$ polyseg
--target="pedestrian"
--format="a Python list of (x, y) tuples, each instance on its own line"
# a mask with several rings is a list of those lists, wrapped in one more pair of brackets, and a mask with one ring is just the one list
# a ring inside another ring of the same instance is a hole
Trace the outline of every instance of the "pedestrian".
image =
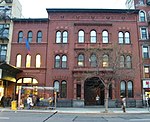
[(37, 94), (36, 101), (36, 106), (39, 106), (40, 104), (40, 98)]
[(121, 95), (122, 104), (122, 108), (123, 112), (126, 112), (126, 98), (122, 96)]
[(98, 94), (96, 97), (96, 101), (97, 105), (100, 105), (100, 98)]
[(6, 98), (7, 97), (3, 96), (2, 95), (1, 102), (2, 107), (4, 107), (5, 109), (6, 103)]
[(33, 107), (33, 102), (32, 97), (30, 94), (27, 98), (27, 101), (28, 109), (31, 109), (32, 105)]

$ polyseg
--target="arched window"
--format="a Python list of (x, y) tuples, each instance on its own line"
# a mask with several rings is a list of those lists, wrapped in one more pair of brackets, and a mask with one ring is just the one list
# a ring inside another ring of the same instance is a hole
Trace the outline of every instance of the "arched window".
[(78, 43), (84, 43), (84, 31), (80, 30), (78, 33)]
[(90, 42), (92, 43), (96, 43), (96, 38), (97, 40), (96, 34), (96, 30), (95, 32), (94, 30), (90, 32)]
[(26, 57), (26, 66), (28, 69), (31, 65), (31, 55), (28, 54)]
[(27, 40), (28, 38), (28, 42), (32, 42), (33, 35), (32, 31), (29, 31), (28, 33)]
[(27, 77), (25, 78), (21, 78), (17, 80), (17, 84), (23, 83), (26, 84), (31, 84), (29, 85), (34, 84), (38, 84), (38, 81), (34, 78)]
[(109, 41), (108, 31), (103, 31), (102, 34), (102, 42), (104, 43), (108, 43)]
[(67, 68), (67, 57), (68, 56), (64, 55), (62, 57), (62, 68)]
[(119, 44), (123, 44), (124, 40), (123, 42), (124, 39), (123, 36), (123, 32), (119, 32), (118, 34), (118, 38)]
[(124, 56), (120, 56), (120, 68), (126, 67), (125, 66), (125, 60)]
[(23, 40), (23, 32), (21, 31), (19, 31), (18, 36), (18, 43), (21, 43)]
[(69, 32), (65, 31), (63, 33), (63, 42), (61, 43), (67, 43), (68, 41), (68, 33)]
[(41, 56), (42, 55), (38, 54), (36, 56), (36, 68), (40, 68), (41, 66)]
[(140, 17), (139, 15), (140, 19), (139, 17), (140, 21), (141, 22), (145, 22), (146, 20), (145, 12), (144, 11), (140, 11)]
[(128, 97), (131, 98), (133, 97), (133, 82), (132, 81), (128, 81)]
[(42, 33), (43, 32), (39, 31), (37, 33), (37, 41), (36, 39), (37, 43), (41, 43), (42, 41)]
[(21, 67), (21, 58), (22, 58), (20, 54), (17, 55), (16, 67)]
[(56, 43), (61, 43), (61, 33), (62, 32), (58, 31), (56, 33)]
[(90, 63), (91, 67), (96, 67), (97, 65), (97, 58), (95, 54), (92, 54), (90, 58)]
[(120, 86), (120, 97), (121, 95), (125, 97), (126, 95), (126, 82), (125, 81), (121, 81)]
[(61, 84), (61, 98), (66, 98), (67, 96), (67, 82), (66, 81), (62, 81)]
[(55, 68), (60, 68), (60, 56), (58, 55), (56, 56), (55, 57)]
[(109, 60), (108, 62), (109, 58), (108, 60), (108, 55), (103, 55), (103, 67), (108, 67), (109, 65)]
[(128, 56), (126, 58), (126, 66), (127, 68), (131, 68), (132, 64), (131, 66), (132, 62), (131, 64), (131, 58), (132, 57)]
[(128, 44), (130, 43), (130, 33), (129, 32), (125, 32), (125, 43)]
[(84, 55), (83, 54), (79, 54), (78, 57), (78, 66), (84, 66)]
[(60, 81), (56, 80), (54, 82), (54, 87), (56, 90), (56, 92), (59, 92), (60, 86), (59, 87), (59, 82)]

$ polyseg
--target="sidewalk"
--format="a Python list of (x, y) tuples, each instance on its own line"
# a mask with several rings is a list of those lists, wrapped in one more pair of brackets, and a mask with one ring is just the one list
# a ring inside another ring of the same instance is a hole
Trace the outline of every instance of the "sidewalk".
[[(33, 109), (29, 110), (25, 109), (19, 110), (11, 110), (11, 108), (1, 108), (0, 106), (0, 112), (10, 112), (14, 111), (17, 112), (40, 112), (38, 113), (45, 112), (52, 112), (52, 113), (57, 111), (59, 113), (89, 113), (93, 114), (91, 113), (97, 114), (101, 114), (99, 113), (104, 114), (105, 112), (104, 113), (105, 109), (106, 108), (87, 108), (89, 107), (81, 108), (74, 108), (72, 107), (68, 108), (62, 107), (57, 108), (54, 110), (48, 109), (50, 110), (44, 109)], [(126, 113), (150, 113), (147, 108), (126, 108)], [(108, 113), (123, 113), (122, 109), (120, 108), (108, 108)]]

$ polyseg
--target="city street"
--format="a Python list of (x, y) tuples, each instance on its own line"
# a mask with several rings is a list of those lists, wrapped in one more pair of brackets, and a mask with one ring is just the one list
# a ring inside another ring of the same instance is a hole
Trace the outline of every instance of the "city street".
[(106, 114), (102, 113), (85, 114), (81, 113), (83, 114), (64, 113), (54, 112), (55, 113), (50, 112), (48, 113), (28, 112), (17, 112), (14, 111), (10, 112), (0, 112), (0, 122), (148, 122), (150, 121), (150, 117), (149, 113), (110, 113)]

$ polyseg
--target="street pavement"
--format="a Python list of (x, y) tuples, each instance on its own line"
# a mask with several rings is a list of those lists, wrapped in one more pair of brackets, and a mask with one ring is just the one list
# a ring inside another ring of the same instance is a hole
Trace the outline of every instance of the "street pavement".
[[(13, 112), (11, 111), (19, 112), (40, 112), (38, 113), (45, 112), (49, 112), (56, 113), (54, 112), (63, 113), (89, 113), (93, 114), (91, 113), (96, 114), (109, 114), (122, 113), (124, 114), (121, 108), (108, 108), (108, 113), (105, 112), (105, 108), (103, 107), (85, 107), (81, 108), (73, 107), (58, 107), (55, 109), (44, 109), (46, 108), (34, 109), (36, 108), (32, 109), (28, 110), (29, 109), (22, 109), (12, 110), (11, 107), (4, 108), (0, 107), (0, 112)], [(142, 107), (144, 108), (126, 108), (126, 113), (150, 113), (150, 109), (149, 111), (148, 108)]]

